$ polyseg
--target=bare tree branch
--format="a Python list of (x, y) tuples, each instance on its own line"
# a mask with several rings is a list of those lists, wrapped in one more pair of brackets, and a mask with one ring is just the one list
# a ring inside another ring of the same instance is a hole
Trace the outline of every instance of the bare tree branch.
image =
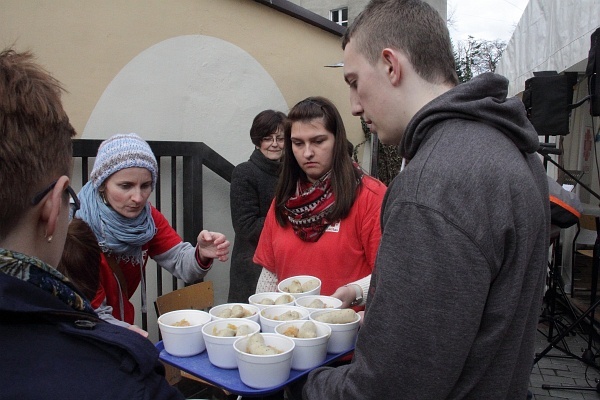
[(485, 72), (495, 72), (499, 60), (506, 48), (506, 44), (503, 40), (497, 39), (492, 41), (488, 40), (479, 40), (469, 36), (466, 41), (458, 41), (455, 46), (454, 51), (458, 76), (461, 82), (465, 82), (478, 75)]

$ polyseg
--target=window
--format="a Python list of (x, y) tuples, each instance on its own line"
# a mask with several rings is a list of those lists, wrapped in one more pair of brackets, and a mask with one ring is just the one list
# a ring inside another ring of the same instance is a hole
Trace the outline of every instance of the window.
[(330, 11), (330, 20), (338, 24), (344, 26), (348, 27), (348, 8), (346, 7), (347, 8), (342, 8)]

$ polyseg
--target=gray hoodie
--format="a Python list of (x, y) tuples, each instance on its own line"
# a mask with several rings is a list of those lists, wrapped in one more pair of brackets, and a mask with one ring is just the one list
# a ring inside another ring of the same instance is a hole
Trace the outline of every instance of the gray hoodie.
[(397, 176), (388, 189), (382, 211), (382, 238), (370, 289), (364, 323), (360, 330), (353, 362), (343, 367), (318, 369), (312, 372), (303, 390), (306, 399), (492, 399), (525, 399), (534, 356), (534, 339), (542, 300), (549, 242), (550, 213), (546, 174), (536, 152), (539, 145), (538, 135), (527, 119), (522, 102), (516, 98), (506, 99), (508, 81), (500, 76), (488, 72), (456, 87), (430, 102), (414, 116), (407, 128), (400, 147), (401, 154), (409, 160), (408, 166)]

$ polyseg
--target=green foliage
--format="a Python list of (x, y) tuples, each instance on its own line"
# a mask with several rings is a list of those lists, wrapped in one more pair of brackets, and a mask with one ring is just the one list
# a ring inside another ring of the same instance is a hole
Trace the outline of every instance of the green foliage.
[[(388, 186), (400, 170), (402, 159), (399, 155), (398, 150), (398, 146), (385, 145), (378, 141), (378, 150), (376, 178), (378, 179)], [(372, 138), (372, 134), (368, 126), (361, 117), (361, 124), (364, 136), (364, 140), (353, 148), (353, 159), (358, 163), (358, 149)]]
[(385, 145), (378, 141), (378, 154), (379, 156), (377, 162), (377, 178), (388, 186), (400, 171), (402, 161), (402, 157), (400, 157), (398, 150), (398, 146)]
[(367, 141), (371, 139), (371, 133), (367, 125), (362, 117), (360, 119), (364, 137), (362, 143), (361, 141), (358, 145), (354, 146), (352, 157), (353, 157), (354, 161), (358, 163), (358, 151), (360, 147), (364, 145)]

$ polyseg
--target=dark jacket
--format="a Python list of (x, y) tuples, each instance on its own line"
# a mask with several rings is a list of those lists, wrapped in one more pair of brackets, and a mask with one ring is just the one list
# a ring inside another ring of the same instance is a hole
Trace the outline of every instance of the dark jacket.
[(168, 384), (164, 377), (164, 368), (158, 359), (158, 352), (151, 342), (133, 331), (100, 320), (91, 314), (74, 310), (56, 297), (32, 284), (0, 273), (0, 369), (0, 399), (43, 399), (47, 400), (88, 399), (132, 400), (137, 399), (184, 399), (183, 395)]
[(280, 162), (268, 159), (256, 148), (248, 161), (240, 164), (233, 170), (230, 193), (230, 201), (232, 221), (235, 232), (235, 239), (232, 253), (230, 273), (230, 285), (228, 302), (240, 302), (247, 303), (249, 296), (255, 293), (257, 283), (262, 267), (252, 262), (253, 258), (269, 207), (274, 197), (275, 188), (277, 181)]
[(400, 145), (401, 153), (410, 161), (389, 186), (382, 208), (382, 237), (370, 288), (363, 324), (359, 332), (353, 363), (336, 369), (318, 369), (312, 372), (305, 387), (305, 399), (378, 399), (393, 396), (414, 400), (445, 399), (512, 400), (526, 397), (535, 349), (536, 328), (541, 307), (546, 273), (549, 241), (550, 213), (546, 173), (536, 151), (539, 146), (537, 133), (527, 118), (523, 104), (518, 98), (506, 98), (508, 81), (499, 75), (483, 74), (446, 92), (423, 107), (410, 121)]

